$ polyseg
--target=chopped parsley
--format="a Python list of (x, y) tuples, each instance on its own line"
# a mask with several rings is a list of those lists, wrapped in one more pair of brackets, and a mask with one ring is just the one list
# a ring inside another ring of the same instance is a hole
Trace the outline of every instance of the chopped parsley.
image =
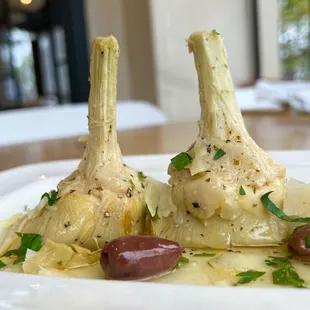
[(270, 266), (276, 269), (272, 272), (273, 282), (276, 286), (277, 285), (291, 286), (299, 288), (305, 288), (306, 284), (304, 280), (299, 277), (299, 276), (292, 265), (289, 259), (289, 257), (277, 257), (269, 256), (269, 259), (265, 260), (265, 263), (269, 266)]
[(272, 213), (279, 218), (285, 221), (289, 222), (293, 222), (310, 223), (310, 218), (308, 217), (302, 218), (292, 218), (287, 215), (280, 209), (269, 199), (269, 195), (274, 192), (270, 191), (262, 196), (261, 199), (262, 204)]
[(16, 256), (16, 258), (13, 264), (17, 264), (25, 261), (26, 253), (28, 249), (32, 250), (36, 252), (40, 250), (42, 247), (42, 236), (38, 234), (34, 234), (28, 233), (22, 234), (18, 232), (15, 234), (20, 237), (21, 237), (21, 243), (19, 248), (18, 249), (10, 250), (4, 253), (1, 257), (7, 257)]
[(4, 262), (0, 260), (0, 270), (6, 267), (7, 266)]
[(138, 179), (141, 181), (144, 181), (147, 177), (147, 175), (146, 177), (142, 171), (140, 171), (136, 174), (138, 175)]
[(183, 264), (185, 264), (189, 263), (189, 259), (183, 256), (181, 256), (175, 267), (176, 269), (181, 268)]
[(217, 35), (221, 35), (220, 34), (215, 28), (212, 32)]
[(131, 188), (133, 191), (136, 187), (132, 179), (129, 180)]
[(309, 248), (310, 248), (310, 236), (309, 234), (306, 238), (305, 243), (306, 247)]
[(54, 205), (57, 200), (57, 196), (58, 192), (54, 190), (53, 189), (50, 193), (50, 194), (46, 192), (41, 196), (41, 201), (45, 196), (48, 200), (48, 205), (50, 206)]
[(197, 253), (199, 254), (195, 254), (192, 256), (197, 257), (212, 257), (217, 255), (214, 253)]
[(224, 156), (225, 154), (226, 156), (226, 152), (221, 149), (218, 149), (213, 159), (216, 160), (217, 160)]
[(150, 219), (160, 219), (159, 215), (158, 214), (158, 205), (155, 210), (155, 214), (153, 216), (152, 214), (147, 204), (146, 203), (145, 210), (146, 214), (152, 218)]
[(171, 159), (171, 162), (176, 169), (177, 170), (179, 171), (183, 169), (192, 162), (193, 159), (192, 158), (188, 153), (184, 152), (182, 152)]
[(239, 194), (242, 195), (246, 195), (246, 193), (243, 187), (241, 186), (240, 185)]
[(183, 256), (179, 259), (178, 263), (189, 263), (189, 259)]
[(253, 270), (247, 270), (249, 271), (242, 272), (237, 274), (238, 277), (241, 277), (237, 284), (244, 284), (248, 283), (252, 281), (254, 281), (258, 278), (264, 275), (266, 273), (264, 272)]

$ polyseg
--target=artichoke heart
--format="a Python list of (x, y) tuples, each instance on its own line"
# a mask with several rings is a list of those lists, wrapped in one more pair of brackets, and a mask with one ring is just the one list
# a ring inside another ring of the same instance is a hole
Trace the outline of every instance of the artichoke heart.
[[(168, 170), (172, 187), (171, 193), (173, 202), (178, 210), (166, 217), (152, 221), (151, 226), (153, 234), (176, 240), (185, 246), (198, 247), (228, 248), (232, 246), (265, 245), (278, 245), (287, 237), (287, 225), (268, 212), (260, 201), (261, 196), (267, 192), (274, 191), (270, 197), (278, 207), (283, 208), (283, 202), (285, 194), (285, 168), (271, 158), (255, 143), (246, 130), (240, 110), (236, 101), (234, 89), (228, 65), (226, 51), (223, 44), (222, 37), (215, 31), (193, 33), (188, 40), (189, 51), (193, 53), (198, 76), (201, 113), (201, 118), (199, 122), (199, 134), (196, 140), (187, 151), (190, 161), (183, 169), (171, 163)], [(159, 214), (164, 212), (159, 209)]]
[(123, 164), (122, 155), (117, 141), (116, 122), (117, 67), (119, 55), (119, 47), (115, 38), (111, 36), (104, 38), (96, 38), (93, 43), (90, 65), (90, 88), (88, 119), (89, 134), (82, 160), (77, 170), (64, 180), (59, 183), (55, 204), (51, 205), (46, 197), (42, 198), (40, 204), (21, 218), (15, 225), (9, 229), (0, 247), (0, 254), (10, 249), (15, 248), (20, 241), (14, 232), (29, 233), (37, 233), (42, 235), (44, 240), (48, 239), (54, 242), (63, 243), (67, 245), (78, 244), (90, 249), (103, 248), (107, 241), (130, 234), (143, 234), (143, 220), (145, 212), (144, 189), (135, 170)]

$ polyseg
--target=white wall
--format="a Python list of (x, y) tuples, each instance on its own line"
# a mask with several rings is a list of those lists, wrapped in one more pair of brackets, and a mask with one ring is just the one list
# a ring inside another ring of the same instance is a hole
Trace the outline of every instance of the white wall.
[(120, 99), (143, 99), (158, 103), (171, 120), (176, 121), (191, 120), (198, 119), (200, 112), (196, 74), (192, 55), (187, 52), (186, 40), (192, 32), (202, 30), (211, 30), (215, 28), (225, 37), (225, 45), (228, 51), (232, 75), (236, 86), (254, 80), (254, 67), (252, 34), (253, 26), (251, 9), (249, 0), (85, 0), (87, 15), (90, 41), (96, 36), (104, 36), (113, 33), (119, 41), (121, 52), (119, 67), (119, 77), (118, 94)]
[(113, 34), (117, 39), (119, 43), (121, 52), (119, 63), (118, 90), (118, 99), (140, 99), (149, 101), (155, 104), (156, 100), (155, 79), (153, 65), (153, 51), (150, 24), (148, 0), (85, 0), (86, 17), (88, 22), (88, 26), (89, 42), (90, 46), (93, 39), (97, 36), (106, 36)]
[(259, 32), (259, 36), (260, 40), (259, 43), (260, 65), (260, 70), (261, 76), (267, 79), (274, 79), (276, 80), (281, 78), (281, 66), (279, 46), (278, 37), (279, 9), (278, 0), (258, 0), (258, 12)]
[(252, 30), (253, 25), (251, 13), (250, 1), (245, 0), (150, 0), (154, 37), (156, 69), (157, 93), (158, 102), (171, 119), (175, 121), (197, 119), (200, 114), (197, 79), (192, 55), (188, 53), (186, 46), (186, 40), (193, 31), (217, 29), (225, 38), (224, 42), (228, 52), (230, 67), (233, 79), (236, 85), (252, 81), (254, 77), (253, 57)]

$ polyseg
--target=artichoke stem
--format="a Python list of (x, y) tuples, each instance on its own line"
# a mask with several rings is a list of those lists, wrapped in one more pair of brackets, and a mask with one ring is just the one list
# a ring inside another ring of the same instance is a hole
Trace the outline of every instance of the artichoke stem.
[(190, 52), (193, 52), (195, 64), (198, 76), (201, 111), (201, 118), (199, 122), (200, 136), (207, 139), (216, 137), (220, 139), (225, 140), (229, 138), (234, 131), (234, 134), (246, 133), (240, 110), (236, 101), (232, 79), (229, 71), (227, 54), (223, 44), (222, 38), (215, 30), (210, 32), (199, 32), (193, 33), (187, 41)]
[(119, 54), (119, 47), (117, 41), (113, 36), (103, 38), (101, 37), (95, 39), (93, 43), (90, 64), (90, 82), (91, 86), (90, 90), (89, 101), (88, 121), (89, 135), (85, 153), (83, 167), (87, 178), (93, 177), (98, 166), (113, 164), (113, 165), (122, 164), (122, 156), (117, 142), (116, 125), (117, 74), (117, 69)]

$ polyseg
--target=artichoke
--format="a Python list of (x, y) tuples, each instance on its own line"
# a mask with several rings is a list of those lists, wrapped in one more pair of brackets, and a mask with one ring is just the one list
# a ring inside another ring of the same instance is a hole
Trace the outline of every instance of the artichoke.
[(107, 241), (130, 234), (142, 234), (145, 213), (144, 186), (139, 180), (137, 172), (123, 163), (121, 151), (117, 142), (116, 123), (117, 66), (119, 55), (119, 47), (115, 38), (111, 36), (104, 38), (96, 38), (93, 42), (90, 65), (90, 80), (91, 86), (89, 100), (89, 113), (88, 118), (89, 134), (82, 160), (77, 170), (68, 177), (59, 183), (57, 193), (52, 193), (55, 197), (51, 203), (49, 195), (45, 195), (37, 207), (26, 214), (12, 227), (8, 231), (0, 247), (0, 254), (17, 246), (19, 239), (15, 232), (28, 233), (36, 233), (42, 235), (44, 240), (48, 239), (54, 242), (67, 244), (78, 244), (90, 249), (103, 248)]
[(198, 76), (201, 111), (201, 118), (199, 122), (199, 134), (195, 142), (184, 152), (173, 158), (168, 170), (170, 178), (172, 200), (178, 210), (165, 216), (165, 205), (158, 209), (159, 219), (153, 219), (150, 224), (152, 233), (161, 236), (180, 242), (183, 246), (196, 247), (228, 248), (232, 246), (269, 245), (280, 244), (287, 236), (287, 225), (268, 212), (260, 201), (261, 196), (267, 192), (273, 191), (270, 197), (277, 206), (282, 208), (285, 194), (285, 168), (271, 158), (255, 143), (246, 130), (236, 99), (222, 38), (217, 31), (193, 33), (188, 40), (189, 51), (193, 53)]

